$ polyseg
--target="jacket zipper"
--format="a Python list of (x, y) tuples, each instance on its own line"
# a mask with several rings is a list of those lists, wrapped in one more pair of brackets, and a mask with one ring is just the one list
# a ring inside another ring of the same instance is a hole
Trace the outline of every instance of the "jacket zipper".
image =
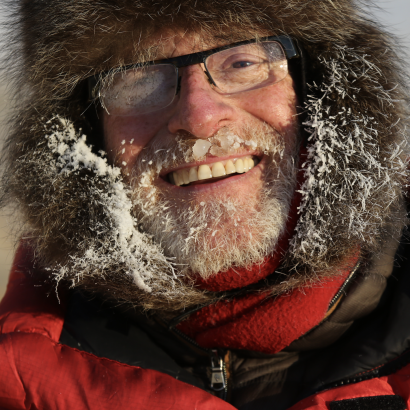
[(350, 285), (358, 270), (361, 264), (361, 261), (359, 260), (356, 265), (353, 269), (349, 276), (345, 281), (339, 290), (333, 298), (329, 304), (328, 310), (332, 308), (335, 303), (336, 303), (343, 293), (345, 293)]
[(210, 368), (211, 372), (209, 388), (216, 393), (218, 397), (226, 401), (228, 393), (228, 380), (226, 368), (226, 364), (223, 357), (221, 350), (217, 349), (209, 349), (201, 347), (201, 346), (182, 332), (176, 328), (172, 326), (167, 326), (169, 331), (173, 333), (178, 337), (182, 339), (186, 342), (191, 345), (196, 349), (207, 355), (210, 359)]
[[(210, 387), (213, 391), (220, 392), (224, 395), (226, 395), (227, 391), (226, 363), (223, 359), (219, 354), (218, 350), (213, 349), (211, 359), (211, 382)], [(224, 400), (227, 398), (225, 396)]]
[(207, 349), (202, 347), (193, 340), (177, 329), (172, 327), (171, 331), (181, 337), (187, 342), (192, 345), (196, 348), (207, 354), (210, 359), (210, 367), (211, 371), (210, 382), (209, 388), (216, 393), (218, 397), (226, 401), (228, 392), (228, 380), (226, 370), (226, 364), (223, 357), (218, 349)]
[(171, 331), (181, 337), (187, 342), (192, 345), (196, 348), (207, 354), (210, 359), (210, 367), (211, 371), (210, 382), (209, 388), (216, 393), (218, 397), (226, 401), (227, 397), (228, 389), (228, 380), (226, 372), (226, 364), (223, 358), (223, 356), (218, 349), (207, 349), (202, 347), (193, 340), (187, 336), (182, 332), (175, 328), (172, 328)]

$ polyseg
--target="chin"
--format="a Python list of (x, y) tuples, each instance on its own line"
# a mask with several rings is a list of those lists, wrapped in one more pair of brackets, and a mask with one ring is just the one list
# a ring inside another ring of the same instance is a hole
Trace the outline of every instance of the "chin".
[[(167, 256), (174, 258), (180, 272), (186, 275), (198, 274), (204, 279), (233, 267), (248, 267), (253, 264), (262, 262), (265, 257), (273, 253), (285, 228), (296, 183), (296, 171), (293, 166), (293, 162), (284, 160), (280, 167), (268, 167), (264, 170), (259, 189), (253, 191), (253, 195), (242, 195), (240, 191), (228, 190), (224, 193), (214, 191), (206, 197), (191, 195), (191, 200), (182, 201), (178, 198), (170, 197), (167, 190), (161, 190), (161, 186), (141, 189), (136, 188), (134, 197), (135, 211), (144, 231), (152, 235), (156, 243), (161, 244)], [(152, 190), (155, 190), (155, 200), (148, 201), (153, 198)], [(150, 198), (145, 195), (149, 192)]]

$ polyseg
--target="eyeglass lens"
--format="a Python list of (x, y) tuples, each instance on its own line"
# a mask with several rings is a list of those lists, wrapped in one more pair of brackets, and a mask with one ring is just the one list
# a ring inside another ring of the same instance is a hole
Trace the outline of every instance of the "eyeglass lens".
[(248, 44), (221, 51), (212, 55), (207, 58), (205, 64), (213, 80), (220, 91), (224, 93), (236, 93), (262, 87), (279, 82), (287, 76), (287, 61), (281, 46), (276, 42), (264, 42), (258, 43)]
[[(288, 73), (287, 60), (281, 45), (273, 40), (264, 42), (247, 44), (223, 50), (213, 54), (206, 58), (205, 63), (206, 68), (212, 80), (216, 86), (216, 91), (225, 94), (232, 94), (259, 88), (274, 84), (284, 79)], [(170, 105), (175, 98), (178, 82), (178, 70), (173, 64), (158, 64), (150, 66), (135, 68), (120, 72), (111, 77), (100, 90), (100, 101), (109, 114), (117, 116), (137, 116), (162, 109)]]

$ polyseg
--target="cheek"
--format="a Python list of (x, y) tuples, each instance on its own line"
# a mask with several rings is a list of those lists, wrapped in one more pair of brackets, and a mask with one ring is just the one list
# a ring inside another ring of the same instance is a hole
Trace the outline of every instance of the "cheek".
[(268, 87), (253, 91), (248, 93), (248, 97), (240, 107), (252, 115), (274, 127), (279, 132), (286, 137), (289, 133), (293, 135), (297, 126), (297, 110), (296, 108), (298, 104), (296, 95), (293, 86), (292, 79), (288, 78), (281, 82)]
[(111, 163), (115, 162), (120, 163), (125, 162), (128, 164), (139, 155), (141, 151), (159, 131), (162, 126), (157, 118), (153, 118), (145, 116), (145, 118), (112, 116), (104, 113), (103, 121), (104, 135), (104, 141), (108, 157)]

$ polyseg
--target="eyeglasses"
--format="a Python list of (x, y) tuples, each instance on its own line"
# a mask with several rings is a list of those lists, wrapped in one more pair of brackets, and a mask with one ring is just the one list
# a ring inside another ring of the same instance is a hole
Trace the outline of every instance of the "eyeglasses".
[(206, 51), (186, 55), (174, 58), (154, 61), (124, 67), (117, 72), (108, 72), (88, 78), (89, 84), (90, 99), (94, 100), (99, 99), (102, 106), (109, 114), (117, 116), (136, 116), (164, 109), (172, 104), (179, 92), (181, 78), (179, 74), (179, 68), (202, 63), (209, 82), (217, 93), (228, 95), (235, 94), (260, 88), (277, 83), (284, 79), (288, 73), (288, 60), (300, 57), (293, 40), (286, 36), (271, 36), (259, 40), (253, 39)]

